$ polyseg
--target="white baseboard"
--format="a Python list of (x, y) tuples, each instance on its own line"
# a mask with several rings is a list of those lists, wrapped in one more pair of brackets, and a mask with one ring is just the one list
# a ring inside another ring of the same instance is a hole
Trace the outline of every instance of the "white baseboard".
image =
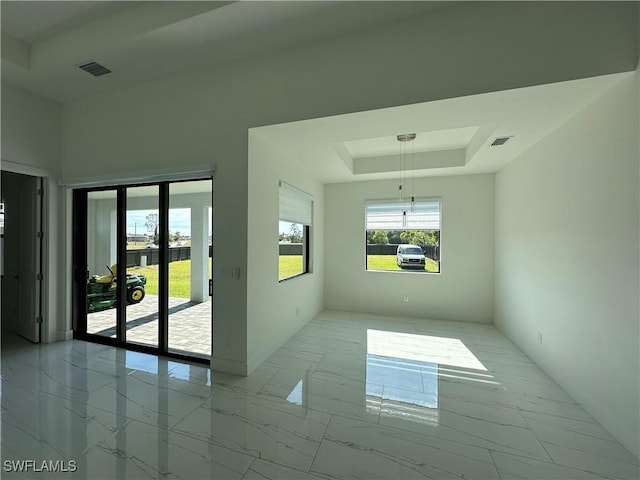
[(73, 330), (66, 330), (62, 331), (58, 331), (57, 338), (58, 341), (67, 341), (72, 339), (73, 337)]
[(248, 361), (247, 367), (248, 375), (258, 367), (285, 343), (290, 339), (301, 329), (321, 312), (316, 312), (309, 318), (304, 319), (292, 325), (289, 329), (279, 336), (277, 340), (267, 347), (263, 349), (251, 358)]
[(212, 370), (219, 372), (232, 374), (242, 376), (247, 376), (248, 374), (247, 364), (245, 363), (231, 360), (216, 358), (215, 359), (215, 355), (211, 362), (211, 366)]

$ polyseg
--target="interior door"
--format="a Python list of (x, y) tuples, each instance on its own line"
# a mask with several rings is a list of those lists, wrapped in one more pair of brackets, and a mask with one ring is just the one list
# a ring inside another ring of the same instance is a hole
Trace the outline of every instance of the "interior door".
[(36, 177), (25, 177), (20, 196), (20, 246), (18, 284), (19, 282), (19, 316), (17, 330), (18, 334), (35, 343), (40, 342), (41, 304), (41, 291), (42, 283), (41, 260), (42, 231), (41, 227), (42, 199), (43, 192), (41, 179)]

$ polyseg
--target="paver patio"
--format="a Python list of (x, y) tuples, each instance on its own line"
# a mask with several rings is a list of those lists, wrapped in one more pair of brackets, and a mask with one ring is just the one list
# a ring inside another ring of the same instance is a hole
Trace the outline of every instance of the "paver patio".
[[(211, 300), (200, 303), (190, 301), (184, 298), (169, 297), (169, 350), (173, 352), (202, 357), (211, 357), (212, 339)], [(128, 342), (154, 346), (158, 346), (158, 296), (147, 294), (140, 304), (128, 305), (126, 311), (126, 338)], [(87, 314), (87, 333), (116, 338), (116, 309), (112, 308), (108, 310)]]

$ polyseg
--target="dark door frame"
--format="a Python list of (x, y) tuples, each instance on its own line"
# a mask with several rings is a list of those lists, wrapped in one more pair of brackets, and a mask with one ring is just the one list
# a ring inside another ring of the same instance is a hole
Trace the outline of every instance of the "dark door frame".
[[(169, 314), (168, 301), (169, 293), (168, 274), (169, 244), (168, 240), (169, 226), (169, 184), (205, 180), (213, 181), (212, 177), (200, 177), (191, 179), (73, 189), (73, 221), (72, 240), (73, 244), (72, 265), (73, 270), (72, 285), (72, 302), (73, 338), (130, 350), (210, 365), (210, 359), (172, 352), (168, 349), (168, 320)], [(87, 320), (86, 287), (88, 279), (87, 262), (88, 192), (116, 190), (116, 244), (116, 265), (126, 265), (126, 233), (127, 189), (143, 186), (159, 186), (159, 193), (159, 242), (158, 329), (158, 347), (128, 342), (126, 338), (126, 268), (117, 268), (116, 338), (87, 333)]]

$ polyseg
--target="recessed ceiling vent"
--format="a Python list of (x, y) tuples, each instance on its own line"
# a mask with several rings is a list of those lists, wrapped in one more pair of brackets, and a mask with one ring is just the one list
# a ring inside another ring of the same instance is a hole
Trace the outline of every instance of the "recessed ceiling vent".
[(79, 68), (89, 73), (94, 76), (101, 76), (112, 72), (102, 65), (94, 61), (78, 65), (78, 69)]
[(492, 141), (491, 146), (499, 146), (503, 145), (511, 138), (513, 137), (509, 136), (506, 136), (508, 137), (499, 137), (495, 138), (493, 142)]

